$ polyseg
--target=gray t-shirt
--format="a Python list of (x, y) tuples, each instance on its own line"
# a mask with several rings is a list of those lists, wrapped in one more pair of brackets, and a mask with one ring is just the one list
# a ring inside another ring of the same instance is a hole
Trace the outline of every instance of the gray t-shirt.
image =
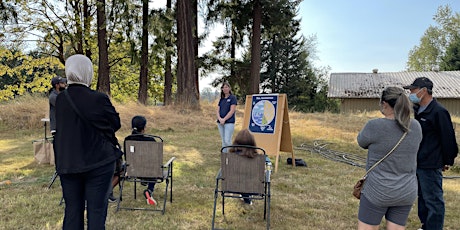
[[(406, 137), (387, 159), (386, 159), (370, 172), (365, 182), (362, 192), (370, 202), (375, 205), (384, 207), (393, 206), (412, 205), (417, 197), (417, 187), (416, 170), (417, 154), (420, 143), (422, 139), (422, 132), (420, 124), (416, 120), (411, 119), (409, 131)], [(368, 121), (357, 137), (358, 144), (363, 148), (368, 150), (366, 170), (386, 155), (397, 143), (403, 134), (396, 121), (390, 119), (380, 118)]]

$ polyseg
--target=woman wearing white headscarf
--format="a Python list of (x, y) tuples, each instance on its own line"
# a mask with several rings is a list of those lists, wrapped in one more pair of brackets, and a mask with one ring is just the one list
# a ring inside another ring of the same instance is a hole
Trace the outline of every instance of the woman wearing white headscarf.
[(66, 60), (65, 71), (68, 82), (67, 92), (59, 94), (56, 101), (56, 123), (55, 152), (56, 170), (60, 177), (65, 204), (65, 211), (63, 225), (63, 229), (84, 229), (84, 214), (86, 202), (88, 229), (105, 229), (105, 222), (107, 213), (108, 193), (114, 171), (116, 159), (121, 156), (121, 152), (116, 149), (115, 144), (118, 143), (114, 133), (121, 127), (119, 115), (116, 111), (107, 95), (93, 90), (89, 89), (93, 76), (92, 62), (86, 56), (77, 54), (70, 57)]

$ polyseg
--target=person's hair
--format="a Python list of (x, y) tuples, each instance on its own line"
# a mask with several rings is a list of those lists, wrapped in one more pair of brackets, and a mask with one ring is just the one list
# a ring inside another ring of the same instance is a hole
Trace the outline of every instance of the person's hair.
[(223, 91), (222, 90), (225, 85), (229, 87), (230, 89), (229, 94), (232, 94), (231, 89), (231, 87), (229, 83), (227, 82), (223, 82), (221, 88), (221, 98), (225, 98), (225, 95)]
[(93, 68), (91, 60), (85, 56), (80, 54), (76, 54), (69, 57), (65, 62), (65, 74), (67, 78), (69, 84), (81, 84), (89, 87), (91, 84), (94, 72), (93, 73)]
[[(248, 129), (244, 129), (240, 131), (239, 131), (234, 140), (233, 145), (243, 145), (252, 146), (256, 147), (256, 144), (254, 136), (250, 133)], [(257, 150), (252, 148), (236, 147), (230, 149), (230, 152), (237, 152), (241, 154), (239, 155), (246, 156), (252, 158), (258, 155)]]
[(133, 117), (131, 122), (132, 126), (132, 134), (141, 134), (143, 130), (144, 131), (147, 121), (145, 117), (143, 116), (138, 115)]
[(427, 93), (430, 95), (432, 95), (432, 89), (430, 89), (426, 87), (425, 88), (427, 89)]
[(399, 87), (395, 87), (391, 86), (384, 89), (381, 96), (381, 102), (386, 102), (393, 108), (394, 112), (395, 119), (399, 127), (406, 133), (409, 129), (410, 121), (411, 107), (411, 103), (405, 93), (404, 89)]

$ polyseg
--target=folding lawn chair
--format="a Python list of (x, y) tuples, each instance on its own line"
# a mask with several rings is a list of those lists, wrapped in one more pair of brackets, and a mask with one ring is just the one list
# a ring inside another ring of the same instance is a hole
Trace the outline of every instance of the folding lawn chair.
[[(166, 207), (169, 185), (170, 187), (170, 202), (172, 202), (172, 186), (173, 162), (176, 157), (172, 157), (167, 163), (163, 164), (163, 140), (160, 136), (147, 135), (143, 135), (154, 139), (157, 141), (149, 140), (129, 140), (125, 139), (124, 146), (125, 170), (123, 175), (121, 175), (119, 197), (117, 205), (117, 212), (119, 209), (138, 210), (160, 211), (164, 214)], [(165, 182), (165, 187), (163, 204), (161, 208), (158, 205), (154, 207), (145, 207), (146, 206), (144, 198), (142, 198), (142, 204), (144, 207), (121, 207), (123, 193), (125, 188), (125, 182), (134, 182), (134, 192), (133, 196), (135, 201), (137, 197), (137, 183), (145, 183), (154, 182), (158, 185), (160, 183)]]
[[(216, 185), (214, 195), (214, 205), (212, 223), (212, 229), (215, 229), (216, 208), (218, 195), (220, 193), (222, 197), (222, 215), (225, 215), (225, 198), (242, 198), (242, 194), (250, 195), (250, 199), (255, 200), (264, 200), (264, 220), (266, 220), (266, 228), (270, 229), (270, 179), (271, 169), (266, 168), (266, 154), (264, 149), (252, 146), (236, 145), (223, 147), (221, 150), (221, 168), (216, 177)], [(227, 148), (237, 148), (251, 148), (256, 150), (259, 154), (252, 158), (245, 156), (239, 155), (238, 152), (231, 152), (225, 153), (223, 150)], [(219, 184), (221, 181), (221, 186), (219, 189)]]

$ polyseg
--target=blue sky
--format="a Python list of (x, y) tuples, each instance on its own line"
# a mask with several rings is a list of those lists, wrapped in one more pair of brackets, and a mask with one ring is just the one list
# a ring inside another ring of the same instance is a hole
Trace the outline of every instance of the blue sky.
[(436, 13), (439, 6), (448, 4), (454, 12), (460, 12), (460, 0), (304, 0), (300, 5), (299, 14), (302, 18), (301, 29), (304, 36), (317, 35), (317, 55), (319, 60), (314, 61), (317, 66), (331, 66), (331, 72), (371, 72), (376, 67), (381, 72), (395, 72), (405, 70), (409, 52), (414, 46), (419, 45), (419, 41), (428, 27), (435, 24), (433, 17)]

